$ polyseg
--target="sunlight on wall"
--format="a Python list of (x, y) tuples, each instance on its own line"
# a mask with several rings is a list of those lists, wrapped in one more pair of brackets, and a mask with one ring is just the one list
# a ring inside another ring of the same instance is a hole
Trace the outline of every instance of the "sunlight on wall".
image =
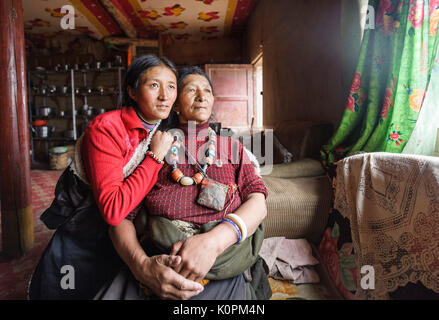
[(366, 22), (368, 7), (368, 0), (357, 0), (359, 1), (360, 13), (360, 21), (361, 31), (360, 44), (363, 38), (364, 30)]
[(368, 0), (342, 0), (341, 3), (340, 27), (341, 31), (342, 47), (342, 60), (343, 62), (342, 67), (343, 71), (342, 80), (344, 91), (347, 93), (350, 87), (355, 68), (358, 62), (358, 57), (360, 53), (360, 49), (367, 18)]
[(435, 146), (435, 150), (434, 154), (435, 156), (439, 156), (439, 128), (437, 128), (436, 142)]

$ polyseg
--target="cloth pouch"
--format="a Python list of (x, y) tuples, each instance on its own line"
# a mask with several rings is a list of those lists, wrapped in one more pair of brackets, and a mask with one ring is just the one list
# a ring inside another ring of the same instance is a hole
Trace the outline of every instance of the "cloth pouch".
[(201, 185), (201, 188), (197, 199), (197, 203), (206, 207), (220, 211), (224, 209), (226, 198), (229, 188), (230, 187), (226, 185), (209, 179), (204, 179)]

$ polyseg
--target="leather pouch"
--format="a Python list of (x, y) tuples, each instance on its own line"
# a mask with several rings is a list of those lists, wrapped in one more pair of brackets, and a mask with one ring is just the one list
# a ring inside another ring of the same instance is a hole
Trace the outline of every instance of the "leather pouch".
[(201, 185), (201, 188), (197, 199), (197, 203), (206, 207), (220, 211), (224, 209), (226, 198), (229, 188), (227, 185), (208, 179), (204, 179)]

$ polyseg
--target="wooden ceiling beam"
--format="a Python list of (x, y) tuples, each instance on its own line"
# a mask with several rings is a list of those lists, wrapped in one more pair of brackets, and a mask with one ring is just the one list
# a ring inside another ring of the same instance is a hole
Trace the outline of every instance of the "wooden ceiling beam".
[(136, 29), (125, 15), (113, 4), (111, 0), (100, 0), (100, 2), (106, 9), (110, 14), (116, 21), (124, 32), (128, 38), (136, 38), (137, 36), (137, 31)]

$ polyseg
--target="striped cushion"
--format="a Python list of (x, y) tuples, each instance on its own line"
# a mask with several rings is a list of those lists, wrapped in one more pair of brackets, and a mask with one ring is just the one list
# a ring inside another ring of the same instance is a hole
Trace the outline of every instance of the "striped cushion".
[(277, 236), (283, 236), (290, 239), (305, 238), (314, 243), (318, 243), (323, 233), (329, 213), (331, 196), (331, 186), (327, 176), (288, 179), (266, 176), (261, 177), (268, 190), (268, 197), (266, 201), (268, 213), (265, 222), (265, 238)]

